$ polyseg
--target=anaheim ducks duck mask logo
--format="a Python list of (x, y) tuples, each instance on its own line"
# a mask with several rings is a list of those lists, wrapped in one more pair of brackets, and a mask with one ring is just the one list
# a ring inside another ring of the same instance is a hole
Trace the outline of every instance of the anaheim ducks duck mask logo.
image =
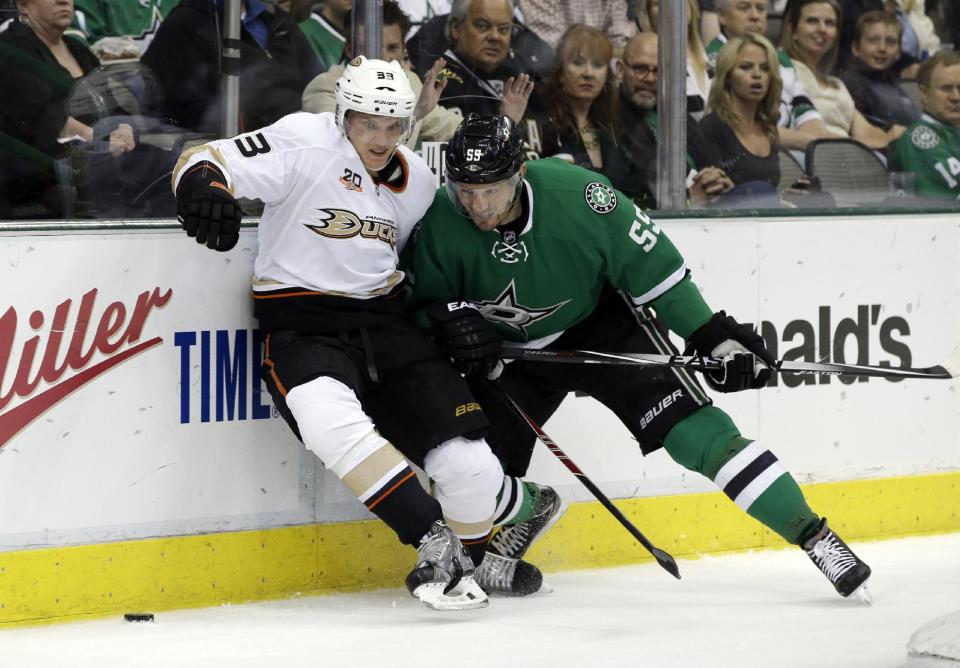
[(334, 239), (348, 239), (358, 235), (368, 239), (376, 239), (395, 247), (399, 239), (399, 233), (393, 222), (380, 218), (361, 219), (358, 215), (350, 211), (339, 209), (315, 209), (318, 215), (316, 224), (305, 223), (306, 227), (321, 236)]

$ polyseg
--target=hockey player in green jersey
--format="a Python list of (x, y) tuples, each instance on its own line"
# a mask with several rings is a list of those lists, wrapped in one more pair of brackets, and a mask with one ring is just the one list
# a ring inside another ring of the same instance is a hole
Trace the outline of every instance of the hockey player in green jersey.
[(918, 78), (924, 114), (921, 120), (911, 125), (894, 146), (890, 161), (890, 171), (913, 172), (916, 176), (916, 194), (934, 198), (954, 200), (960, 199), (960, 52), (943, 51), (922, 64), (918, 73)]
[[(525, 475), (535, 441), (527, 429), (485, 384), (482, 375), (495, 367), (497, 351), (479, 342), (473, 355), (464, 340), (486, 341), (483, 330), (493, 328), (507, 345), (560, 350), (573, 349), (653, 353), (675, 352), (650, 309), (666, 327), (684, 338), (698, 354), (724, 358), (724, 370), (705, 380), (721, 393), (763, 387), (769, 378), (772, 360), (760, 336), (722, 311), (714, 313), (693, 283), (685, 261), (669, 239), (637, 206), (599, 175), (553, 158), (524, 163), (521, 137), (509, 118), (471, 115), (460, 126), (446, 149), (446, 189), (440, 189), (421, 223), (411, 261), (415, 275), (413, 304), (435, 315), (438, 301), (460, 317), (459, 337), (451, 337), (450, 355), (474, 364), (472, 389), (492, 424), (487, 440), (511, 476)], [(569, 365), (518, 361), (508, 364), (497, 382), (536, 422), (545, 423), (571, 390), (589, 394), (610, 408), (637, 439), (644, 455), (662, 447), (683, 467), (707, 476), (742, 509), (793, 544), (801, 546), (843, 597), (864, 585), (871, 571), (807, 504), (797, 483), (765, 444), (744, 438), (728, 415), (714, 405), (691, 373), (683, 369)]]

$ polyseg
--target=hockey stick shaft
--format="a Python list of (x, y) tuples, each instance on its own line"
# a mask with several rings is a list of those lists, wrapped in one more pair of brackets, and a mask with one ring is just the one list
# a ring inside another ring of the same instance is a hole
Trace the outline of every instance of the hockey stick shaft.
[(495, 382), (490, 382), (489, 386), (492, 390), (527, 426), (536, 436), (592, 494), (654, 557), (659, 564), (676, 578), (680, 579), (679, 569), (673, 557), (669, 554), (653, 545), (643, 533), (633, 525), (602, 491), (582, 471), (556, 444), (533, 419), (529, 417), (517, 403)]
[[(723, 359), (710, 357), (632, 353), (612, 353), (583, 350), (560, 351), (517, 348), (504, 348), (501, 358), (514, 360), (584, 364), (679, 367), (703, 372), (719, 370), (723, 368)], [(949, 379), (960, 376), (960, 365), (956, 361), (956, 353), (946, 365), (923, 368), (900, 368), (881, 366), (843, 364), (826, 362), (822, 363), (775, 360), (770, 370), (781, 373), (843, 375), (894, 378)]]

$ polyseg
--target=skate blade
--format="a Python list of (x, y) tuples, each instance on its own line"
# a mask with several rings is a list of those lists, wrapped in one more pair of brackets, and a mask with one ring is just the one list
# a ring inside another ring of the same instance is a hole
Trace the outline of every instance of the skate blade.
[(487, 595), (471, 577), (465, 577), (449, 592), (444, 594), (445, 583), (439, 582), (426, 583), (414, 589), (413, 596), (429, 608), (440, 611), (472, 610), (486, 607), (489, 603)]
[(511, 591), (507, 591), (491, 589), (488, 593), (488, 596), (492, 598), (533, 598), (552, 593), (554, 589), (549, 585), (543, 582), (539, 589), (533, 592), (525, 593), (518, 593)]
[(872, 606), (874, 601), (872, 593), (865, 582), (863, 584), (851, 593), (850, 598), (865, 606)]

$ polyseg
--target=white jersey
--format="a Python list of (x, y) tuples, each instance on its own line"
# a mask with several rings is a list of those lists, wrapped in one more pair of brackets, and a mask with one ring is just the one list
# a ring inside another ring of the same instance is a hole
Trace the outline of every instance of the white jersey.
[(333, 113), (294, 113), (271, 125), (233, 138), (214, 141), (194, 149), (179, 163), (174, 185), (190, 166), (205, 159), (219, 166), (228, 181), (227, 185), (234, 196), (260, 199), (266, 205), (258, 228), (259, 252), (255, 261), (253, 287), (256, 293), (299, 287), (320, 294), (368, 299), (389, 293), (404, 277), (398, 267), (399, 252), (433, 200), (436, 188), (434, 176), (422, 159), (402, 145), (396, 153), (403, 176), (386, 182), (375, 181), (364, 167), (357, 152), (336, 126)]

